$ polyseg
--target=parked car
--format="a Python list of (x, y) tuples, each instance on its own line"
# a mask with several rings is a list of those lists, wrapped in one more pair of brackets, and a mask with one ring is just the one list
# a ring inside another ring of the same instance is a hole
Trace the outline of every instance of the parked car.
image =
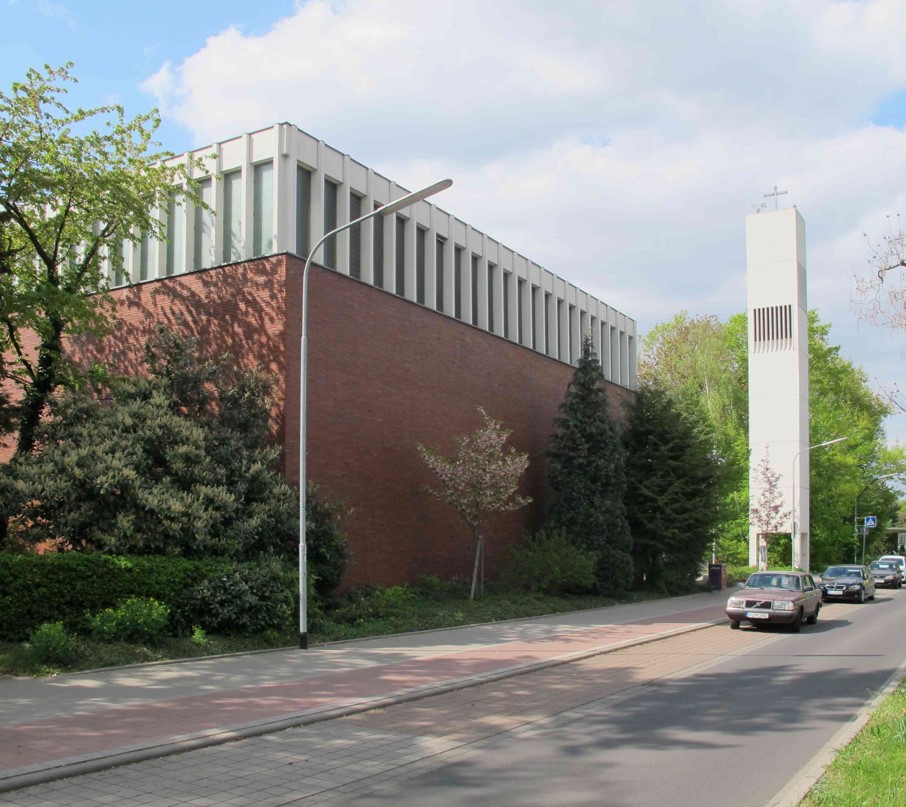
[(851, 600), (862, 603), (867, 599), (874, 599), (876, 587), (872, 574), (865, 566), (855, 565), (837, 565), (828, 567), (822, 575), (819, 585), (824, 600)]
[(871, 562), (869, 569), (877, 587), (902, 588), (904, 576), (903, 567), (899, 564), (892, 561), (883, 561), (879, 560)]
[(738, 629), (743, 621), (757, 627), (768, 624), (787, 624), (796, 634), (800, 631), (802, 623), (816, 624), (822, 603), (821, 591), (810, 574), (800, 572), (778, 571), (764, 571), (751, 574), (744, 587), (729, 597), (726, 608), (731, 629)]
[(906, 556), (893, 554), (881, 556), (878, 560), (882, 562), (893, 562), (898, 564), (906, 576)]

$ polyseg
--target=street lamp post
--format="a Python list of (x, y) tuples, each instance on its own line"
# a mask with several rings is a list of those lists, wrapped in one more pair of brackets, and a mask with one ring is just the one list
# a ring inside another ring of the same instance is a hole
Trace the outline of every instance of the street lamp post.
[(444, 179), (418, 191), (409, 194), (387, 204), (325, 234), (310, 251), (303, 270), (302, 290), (301, 344), (300, 399), (299, 452), (299, 548), (298, 552), (299, 574), (299, 649), (308, 649), (307, 578), (307, 559), (306, 536), (307, 523), (306, 500), (306, 469), (307, 371), (307, 314), (308, 294), (307, 289), (310, 266), (317, 251), (328, 239), (362, 222), (375, 217), (382, 217), (395, 213), (448, 188), (453, 184), (451, 179)]
[[(878, 476), (871, 478), (856, 497), (854, 505), (854, 539), (858, 547), (858, 504), (861, 497), (875, 481), (902, 475), (903, 472), (896, 472)], [(862, 536), (862, 547), (861, 562), (863, 566), (865, 562), (866, 531), (863, 527)]]
[(791, 493), (791, 516), (792, 520), (791, 527), (791, 547), (793, 566), (794, 568), (801, 567), (801, 558), (797, 548), (796, 535), (796, 496), (795, 473), (796, 461), (801, 454), (805, 453), (817, 448), (824, 447), (846, 440), (849, 437), (845, 436), (836, 438), (808, 447), (797, 452), (793, 457), (791, 471), (791, 480), (792, 484)]

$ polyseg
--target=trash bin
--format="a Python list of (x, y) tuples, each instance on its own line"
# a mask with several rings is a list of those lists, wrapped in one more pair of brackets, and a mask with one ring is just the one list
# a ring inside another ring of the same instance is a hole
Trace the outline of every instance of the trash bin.
[(727, 564), (719, 563), (711, 563), (708, 567), (708, 585), (711, 590), (723, 590), (727, 589), (728, 582), (727, 573)]

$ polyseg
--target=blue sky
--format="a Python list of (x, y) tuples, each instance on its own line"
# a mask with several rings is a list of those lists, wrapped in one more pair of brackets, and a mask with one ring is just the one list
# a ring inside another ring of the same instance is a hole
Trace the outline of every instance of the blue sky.
[[(265, 33), (276, 18), (293, 12), (296, 4), (290, 0), (256, 2), (225, 0), (221, 2), (157, 0), (145, 3), (122, 0), (75, 0), (69, 3), (51, 0), (0, 0), (0, 85), (7, 89), (13, 81), (21, 79), (28, 67), (59, 66), (70, 60), (76, 64), (73, 72), (80, 84), (70, 91), (70, 101), (89, 107), (111, 100), (123, 104), (130, 116), (146, 111), (155, 104), (155, 98), (139, 89), (140, 84), (167, 60), (178, 61), (203, 47), (207, 36), (233, 25), (252, 35)], [(192, 137), (185, 127), (164, 119), (159, 136), (169, 150), (180, 151), (192, 146)]]
[[(882, 331), (861, 318), (855, 277), (868, 273), (869, 244), (882, 236), (888, 215), (906, 211), (906, 4), (899, 0), (704, 0), (694, 3), (641, 3), (621, 0), (358, 0), (186, 1), (0, 0), (0, 83), (5, 89), (31, 66), (72, 62), (79, 82), (70, 99), (85, 106), (117, 100), (133, 115), (159, 105), (163, 120), (158, 139), (177, 152), (287, 120), (410, 189), (450, 175), (455, 186), (437, 200), (442, 207), (635, 318), (642, 333), (681, 310), (722, 317), (745, 310), (745, 219), (775, 184), (790, 192), (780, 202), (797, 205), (807, 224), (810, 304), (832, 325), (831, 337), (879, 389), (903, 381), (906, 334)], [(906, 441), (906, 413), (888, 419), (889, 437)]]

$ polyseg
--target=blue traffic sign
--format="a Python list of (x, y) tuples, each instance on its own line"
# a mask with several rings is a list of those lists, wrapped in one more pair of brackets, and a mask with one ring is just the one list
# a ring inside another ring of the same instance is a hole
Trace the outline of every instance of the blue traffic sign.
[(864, 521), (864, 526), (866, 527), (877, 528), (877, 517), (872, 515), (873, 516), (865, 516)]

